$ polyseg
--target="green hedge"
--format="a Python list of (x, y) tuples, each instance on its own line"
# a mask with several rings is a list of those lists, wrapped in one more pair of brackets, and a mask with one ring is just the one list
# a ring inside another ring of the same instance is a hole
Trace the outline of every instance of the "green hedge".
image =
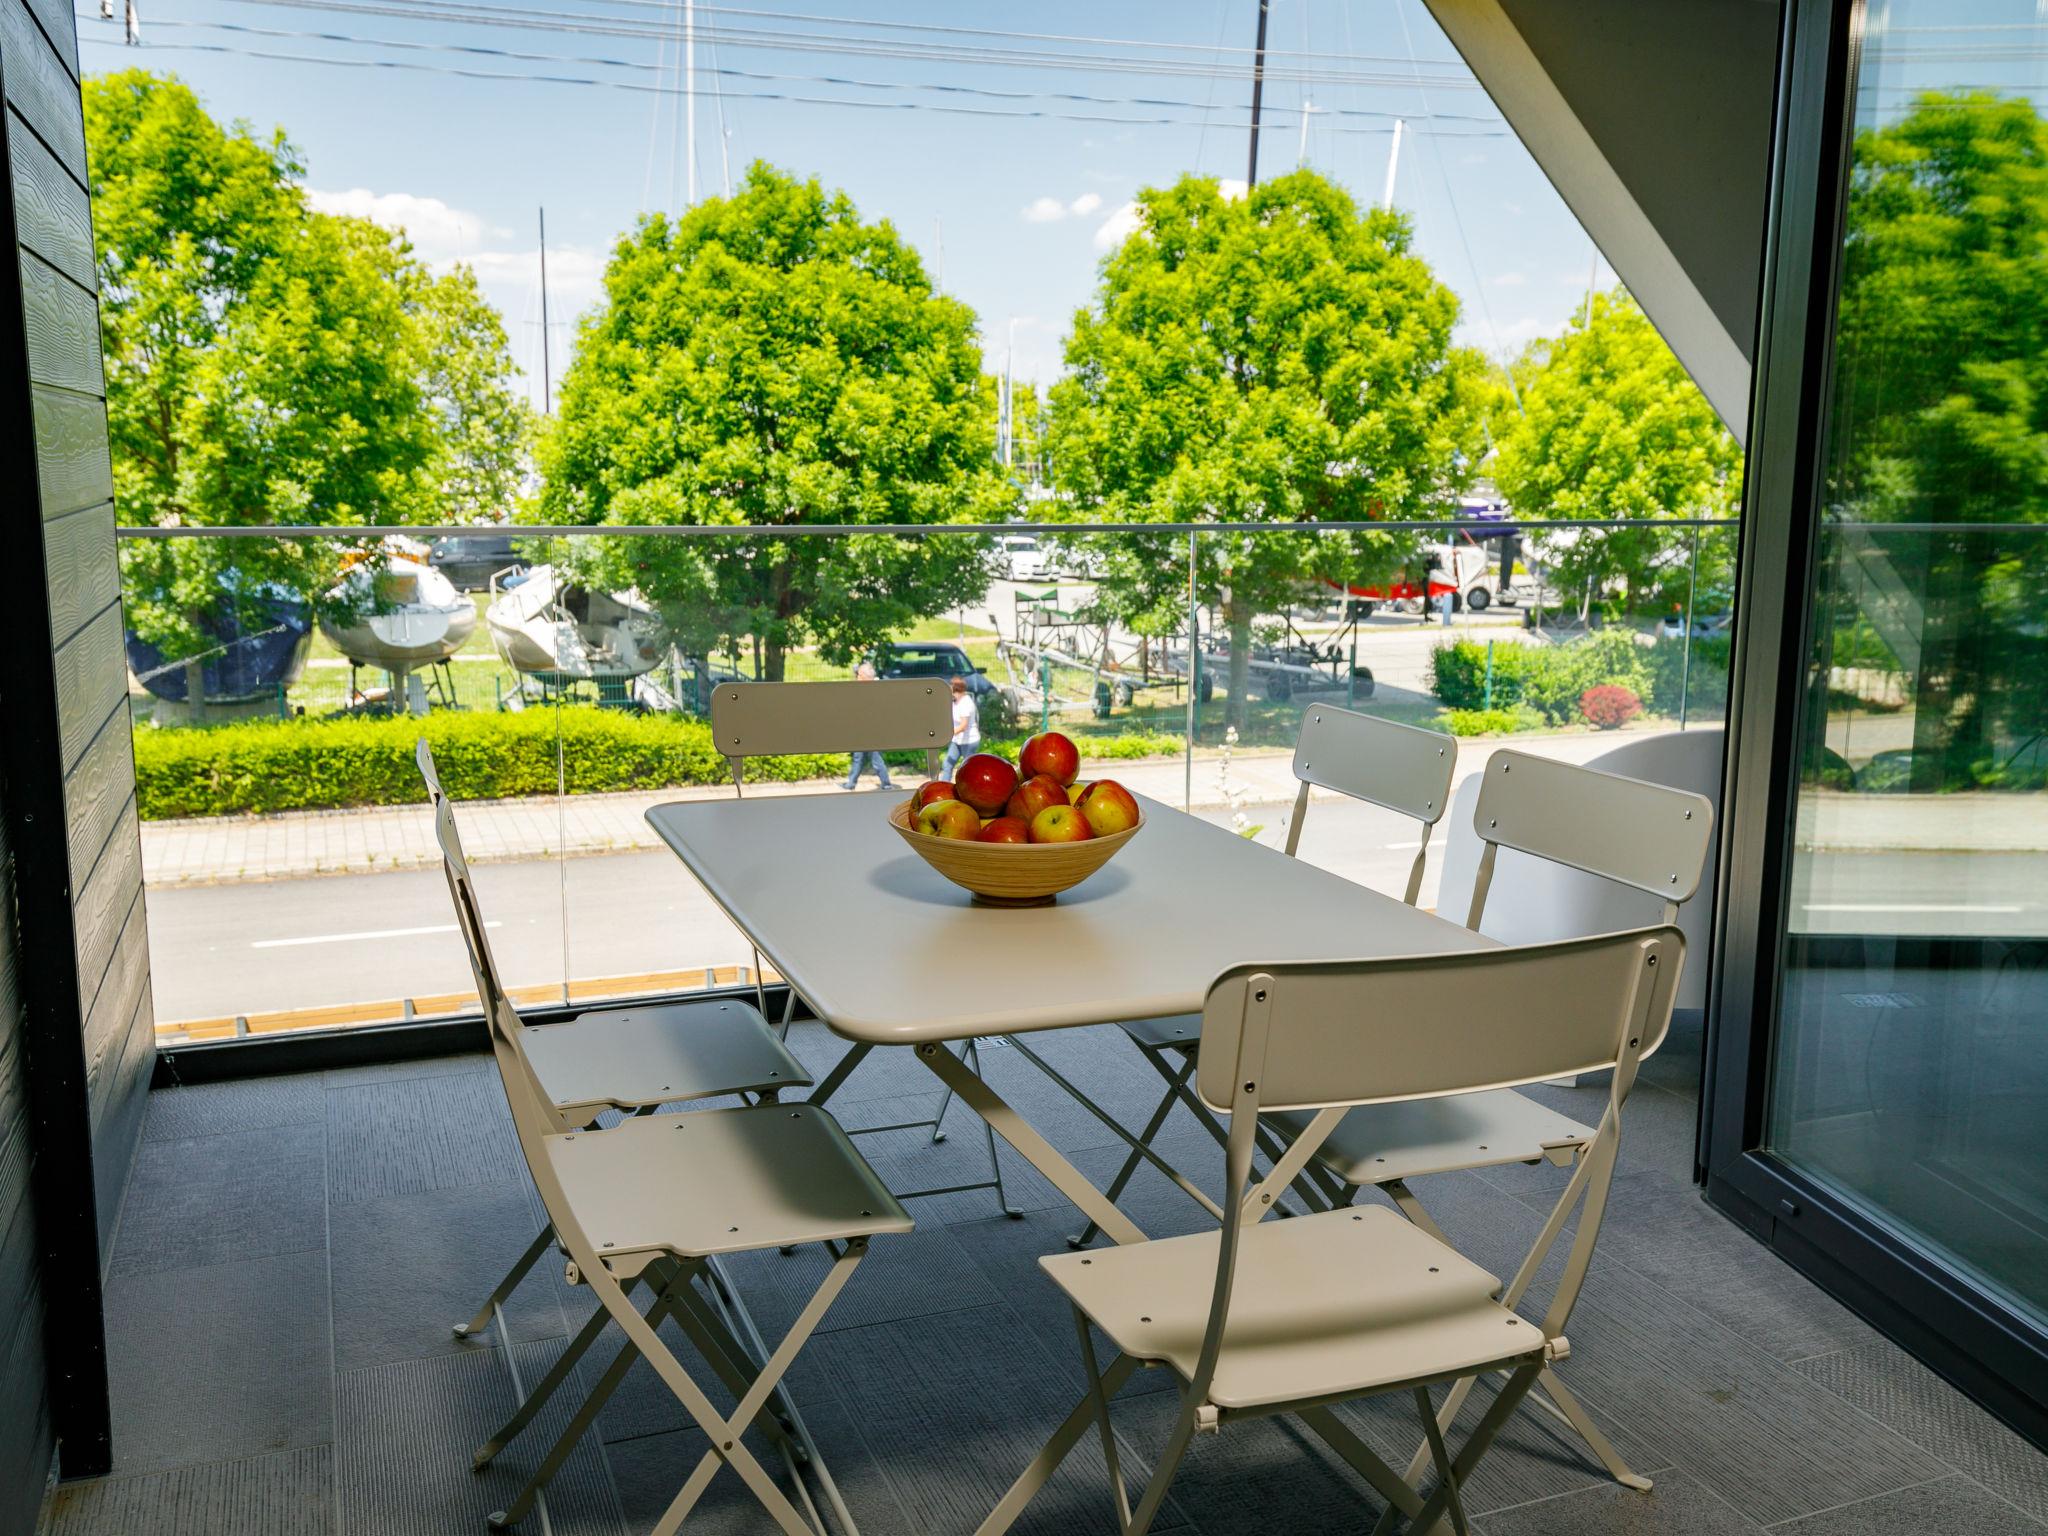
[[(1553, 646), (1506, 641), (1493, 644), (1491, 710), (1498, 712), (1524, 704), (1554, 724), (1578, 723), (1579, 701), (1588, 688), (1608, 684), (1626, 687), (1641, 697), (1652, 693), (1651, 655), (1656, 648), (1642, 646), (1632, 630), (1615, 626)], [(1431, 653), (1432, 690), (1448, 709), (1463, 711), (1487, 710), (1487, 646), (1473, 640), (1460, 640)]]
[[(412, 753), (422, 734), (430, 741), (444, 785), (458, 799), (496, 799), (555, 794), (559, 761), (569, 792), (579, 794), (726, 783), (728, 763), (714, 751), (708, 722), (672, 716), (641, 716), (586, 706), (501, 713), (436, 713), (426, 717), (245, 722), (208, 728), (137, 728), (134, 737), (140, 813), (150, 819), (418, 803), (425, 797)], [(748, 780), (792, 781), (845, 775), (849, 761), (844, 753), (749, 759)], [(1140, 758), (1179, 752), (1179, 737), (1136, 734), (1077, 738), (1084, 759)], [(891, 761), (922, 768), (921, 754), (891, 754)], [(1020, 741), (990, 743), (1013, 756)]]
[(1542, 729), (1550, 723), (1542, 713), (1527, 705), (1518, 703), (1510, 708), (1480, 709), (1448, 709), (1440, 718), (1440, 723), (1450, 734), (1461, 738), (1512, 733)]

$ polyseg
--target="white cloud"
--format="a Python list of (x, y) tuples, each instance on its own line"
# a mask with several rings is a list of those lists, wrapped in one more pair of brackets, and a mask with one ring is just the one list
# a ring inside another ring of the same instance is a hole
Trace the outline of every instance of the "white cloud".
[(1023, 211), (1023, 217), (1027, 222), (1038, 223), (1057, 222), (1067, 216), (1067, 205), (1060, 200), (1050, 196), (1041, 196), (1028, 205)]
[(1142, 227), (1140, 209), (1137, 201), (1130, 201), (1118, 206), (1098, 228), (1092, 238), (1097, 249), (1111, 250), (1121, 246), (1128, 237)]
[(1083, 194), (1073, 200), (1068, 209), (1073, 217), (1085, 217), (1093, 213), (1101, 207), (1103, 200), (1100, 194), (1091, 191)]
[(436, 268), (513, 237), (514, 231), (488, 224), (480, 215), (453, 207), (441, 199), (401, 192), (377, 193), (364, 187), (335, 191), (308, 189), (308, 201), (318, 211), (366, 218), (386, 228), (403, 231), (421, 260)]
[(1520, 271), (1510, 271), (1496, 275), (1488, 280), (1493, 286), (1505, 288), (1516, 288), (1526, 286), (1527, 276)]

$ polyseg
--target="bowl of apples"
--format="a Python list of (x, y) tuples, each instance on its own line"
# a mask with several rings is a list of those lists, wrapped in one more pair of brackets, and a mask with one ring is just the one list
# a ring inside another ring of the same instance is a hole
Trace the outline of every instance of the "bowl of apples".
[(1143, 826), (1143, 815), (1133, 794), (1112, 780), (1078, 782), (1079, 753), (1071, 739), (1055, 731), (1030, 737), (1014, 765), (992, 753), (979, 753), (962, 762), (952, 780), (932, 780), (890, 812), (889, 821), (914, 852), (941, 875), (972, 893), (977, 904), (1007, 907), (1044, 905), (1101, 869)]

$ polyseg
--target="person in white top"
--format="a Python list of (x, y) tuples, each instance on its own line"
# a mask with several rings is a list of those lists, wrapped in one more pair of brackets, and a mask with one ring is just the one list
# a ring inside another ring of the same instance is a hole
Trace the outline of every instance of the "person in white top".
[[(873, 766), (881, 789), (890, 790), (894, 788), (885, 757), (881, 751), (853, 751), (851, 757), (849, 777), (843, 787), (848, 790), (854, 790), (866, 766)], [(877, 673), (871, 663), (861, 662), (853, 673), (857, 681), (877, 681)]]
[(981, 741), (978, 708), (964, 678), (957, 676), (951, 679), (953, 732), (945, 755), (941, 776), (950, 780), (960, 761), (978, 751)]

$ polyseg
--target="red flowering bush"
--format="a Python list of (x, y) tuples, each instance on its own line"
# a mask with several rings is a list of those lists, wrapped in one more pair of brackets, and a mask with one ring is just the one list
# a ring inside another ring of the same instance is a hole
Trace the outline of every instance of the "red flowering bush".
[(1637, 693), (1624, 686), (1607, 684), (1589, 688), (1581, 695), (1579, 703), (1580, 713), (1587, 722), (1600, 729), (1615, 729), (1642, 714), (1642, 703)]

